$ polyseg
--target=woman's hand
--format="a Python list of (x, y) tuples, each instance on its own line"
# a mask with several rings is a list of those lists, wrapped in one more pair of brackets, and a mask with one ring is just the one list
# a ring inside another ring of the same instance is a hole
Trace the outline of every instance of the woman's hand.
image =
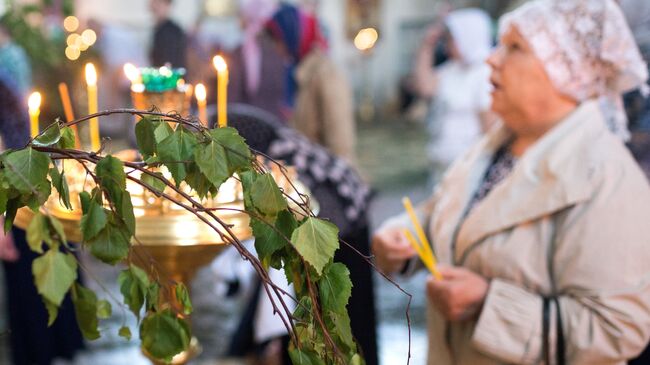
[(427, 282), (427, 290), (429, 299), (443, 315), (448, 321), (461, 321), (469, 319), (479, 314), (485, 299), (489, 286), (489, 282), (483, 277), (467, 269), (459, 267), (451, 267), (441, 265), (439, 268), (444, 280), (437, 280), (430, 276)]
[(375, 256), (375, 261), (379, 269), (384, 272), (389, 274), (397, 272), (401, 270), (408, 259), (414, 257), (417, 253), (408, 241), (401, 228), (390, 228), (378, 232), (373, 235), (371, 247), (372, 251)]
[[(16, 248), (13, 241), (12, 237), (9, 233), (5, 235), (0, 226), (0, 260), (11, 262), (16, 262), (19, 258), (19, 253)], [(2, 223), (2, 220), (0, 220), (0, 223)]]

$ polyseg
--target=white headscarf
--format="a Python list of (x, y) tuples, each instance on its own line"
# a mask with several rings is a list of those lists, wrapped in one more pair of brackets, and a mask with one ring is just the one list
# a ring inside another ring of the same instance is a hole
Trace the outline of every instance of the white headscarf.
[(612, 131), (625, 139), (629, 138), (626, 119), (622, 107), (621, 94), (643, 86), (648, 76), (648, 71), (633, 37), (619, 6), (612, 0), (534, 0), (503, 16), (500, 21), (500, 32), (504, 32), (513, 24), (529, 43), (537, 56), (542, 62), (548, 75), (558, 90), (580, 102), (592, 98), (599, 98), (606, 119)]
[(474, 8), (467, 8), (454, 11), (448, 14), (445, 20), (446, 25), (449, 30), (462, 59), (465, 64), (472, 64), (485, 61), (491, 50), (492, 46), (492, 41), (490, 19), (489, 15), (483, 10)]

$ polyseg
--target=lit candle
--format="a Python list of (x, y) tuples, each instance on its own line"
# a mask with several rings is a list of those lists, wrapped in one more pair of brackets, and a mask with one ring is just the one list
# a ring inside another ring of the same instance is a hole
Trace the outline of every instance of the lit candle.
[(137, 67), (130, 63), (126, 63), (123, 67), (124, 72), (128, 80), (129, 79), (131, 83), (131, 89), (133, 90), (139, 88), (134, 86), (141, 84), (141, 76), (140, 72)]
[(206, 105), (206, 90), (204, 84), (198, 83), (195, 88), (195, 94), (198, 106), (199, 115), (199, 119), (204, 126), (208, 126), (207, 114)]
[(30, 117), (30, 123), (31, 137), (33, 138), (37, 136), (39, 132), (39, 119), (41, 99), (41, 94), (38, 92), (33, 92), (30, 96), (28, 100), (29, 113)]
[[(58, 86), (59, 92), (63, 106), (67, 121), (70, 122), (75, 119), (67, 84), (62, 82)], [(78, 150), (80, 147), (79, 136), (77, 132), (77, 128), (76, 124), (71, 126), (75, 134), (75, 146)]]
[(223, 57), (218, 55), (213, 58), (213, 62), (214, 66), (217, 71), (218, 85), (217, 91), (218, 101), (217, 105), (218, 119), (218, 123), (219, 127), (223, 127), (227, 126), (227, 87), (229, 78), (227, 65)]
[[(85, 73), (87, 86), (88, 100), (88, 111), (89, 115), (97, 113), (98, 109), (97, 80), (97, 74), (94, 65), (91, 63), (87, 63), (85, 67)], [(98, 118), (92, 118), (90, 121), (90, 127), (91, 147), (94, 152), (100, 149), (100, 138)]]

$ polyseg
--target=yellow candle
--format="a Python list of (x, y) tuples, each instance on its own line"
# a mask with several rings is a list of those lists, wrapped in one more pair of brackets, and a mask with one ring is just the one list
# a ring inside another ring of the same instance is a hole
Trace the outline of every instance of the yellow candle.
[(204, 126), (208, 126), (209, 123), (207, 118), (206, 101), (206, 90), (204, 84), (198, 83), (195, 88), (195, 94), (198, 106), (199, 119)]
[[(87, 86), (88, 100), (88, 113), (91, 114), (97, 113), (98, 109), (97, 79), (97, 74), (94, 65), (91, 63), (87, 63), (85, 67), (85, 73)], [(98, 118), (92, 118), (90, 121), (90, 127), (91, 147), (94, 152), (100, 149), (100, 138)]]
[(218, 73), (217, 77), (218, 81), (217, 93), (218, 101), (217, 105), (218, 119), (218, 123), (219, 127), (223, 127), (227, 126), (227, 88), (229, 76), (228, 71), (227, 65), (223, 57), (218, 55), (213, 58), (213, 62), (214, 66)]
[[(67, 84), (61, 81), (58, 86), (59, 92), (63, 106), (67, 121), (70, 122), (74, 120), (74, 114), (68, 89)], [(80, 143), (79, 136), (77, 130), (77, 125), (72, 125), (71, 127), (75, 134), (75, 147), (80, 150)]]
[(404, 197), (402, 201), (405, 208), (411, 220), (414, 227), (416, 233), (420, 241), (423, 255), (431, 262), (431, 266), (435, 269), (431, 272), (439, 279), (440, 273), (437, 274), (434, 272), (437, 265), (437, 261), (430, 247), (429, 242), (416, 214), (414, 210), (411, 202), (408, 197)]
[(41, 99), (41, 94), (38, 92), (33, 92), (30, 96), (28, 100), (29, 113), (30, 117), (30, 125), (31, 137), (33, 138), (37, 136), (39, 132), (39, 119)]

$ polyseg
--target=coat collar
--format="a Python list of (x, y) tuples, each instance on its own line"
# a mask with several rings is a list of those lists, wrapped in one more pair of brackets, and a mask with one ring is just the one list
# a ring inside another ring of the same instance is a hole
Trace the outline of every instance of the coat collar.
[[(461, 263), (468, 252), (473, 246), (487, 236), (522, 223), (556, 212), (566, 207), (588, 199), (594, 190), (593, 176), (596, 171), (597, 163), (593, 156), (596, 137), (608, 132), (596, 102), (588, 101), (583, 103), (563, 121), (556, 126), (526, 151), (510, 174), (481, 201), (477, 204), (463, 221), (463, 211), (458, 217), (458, 230), (454, 255), (454, 262)], [(464, 165), (475, 172), (466, 171), (469, 185), (464, 190), (462, 207), (466, 207), (472, 195), (481, 181), (495, 150), (508, 139), (509, 132), (503, 127), (487, 137), (482, 148)]]

